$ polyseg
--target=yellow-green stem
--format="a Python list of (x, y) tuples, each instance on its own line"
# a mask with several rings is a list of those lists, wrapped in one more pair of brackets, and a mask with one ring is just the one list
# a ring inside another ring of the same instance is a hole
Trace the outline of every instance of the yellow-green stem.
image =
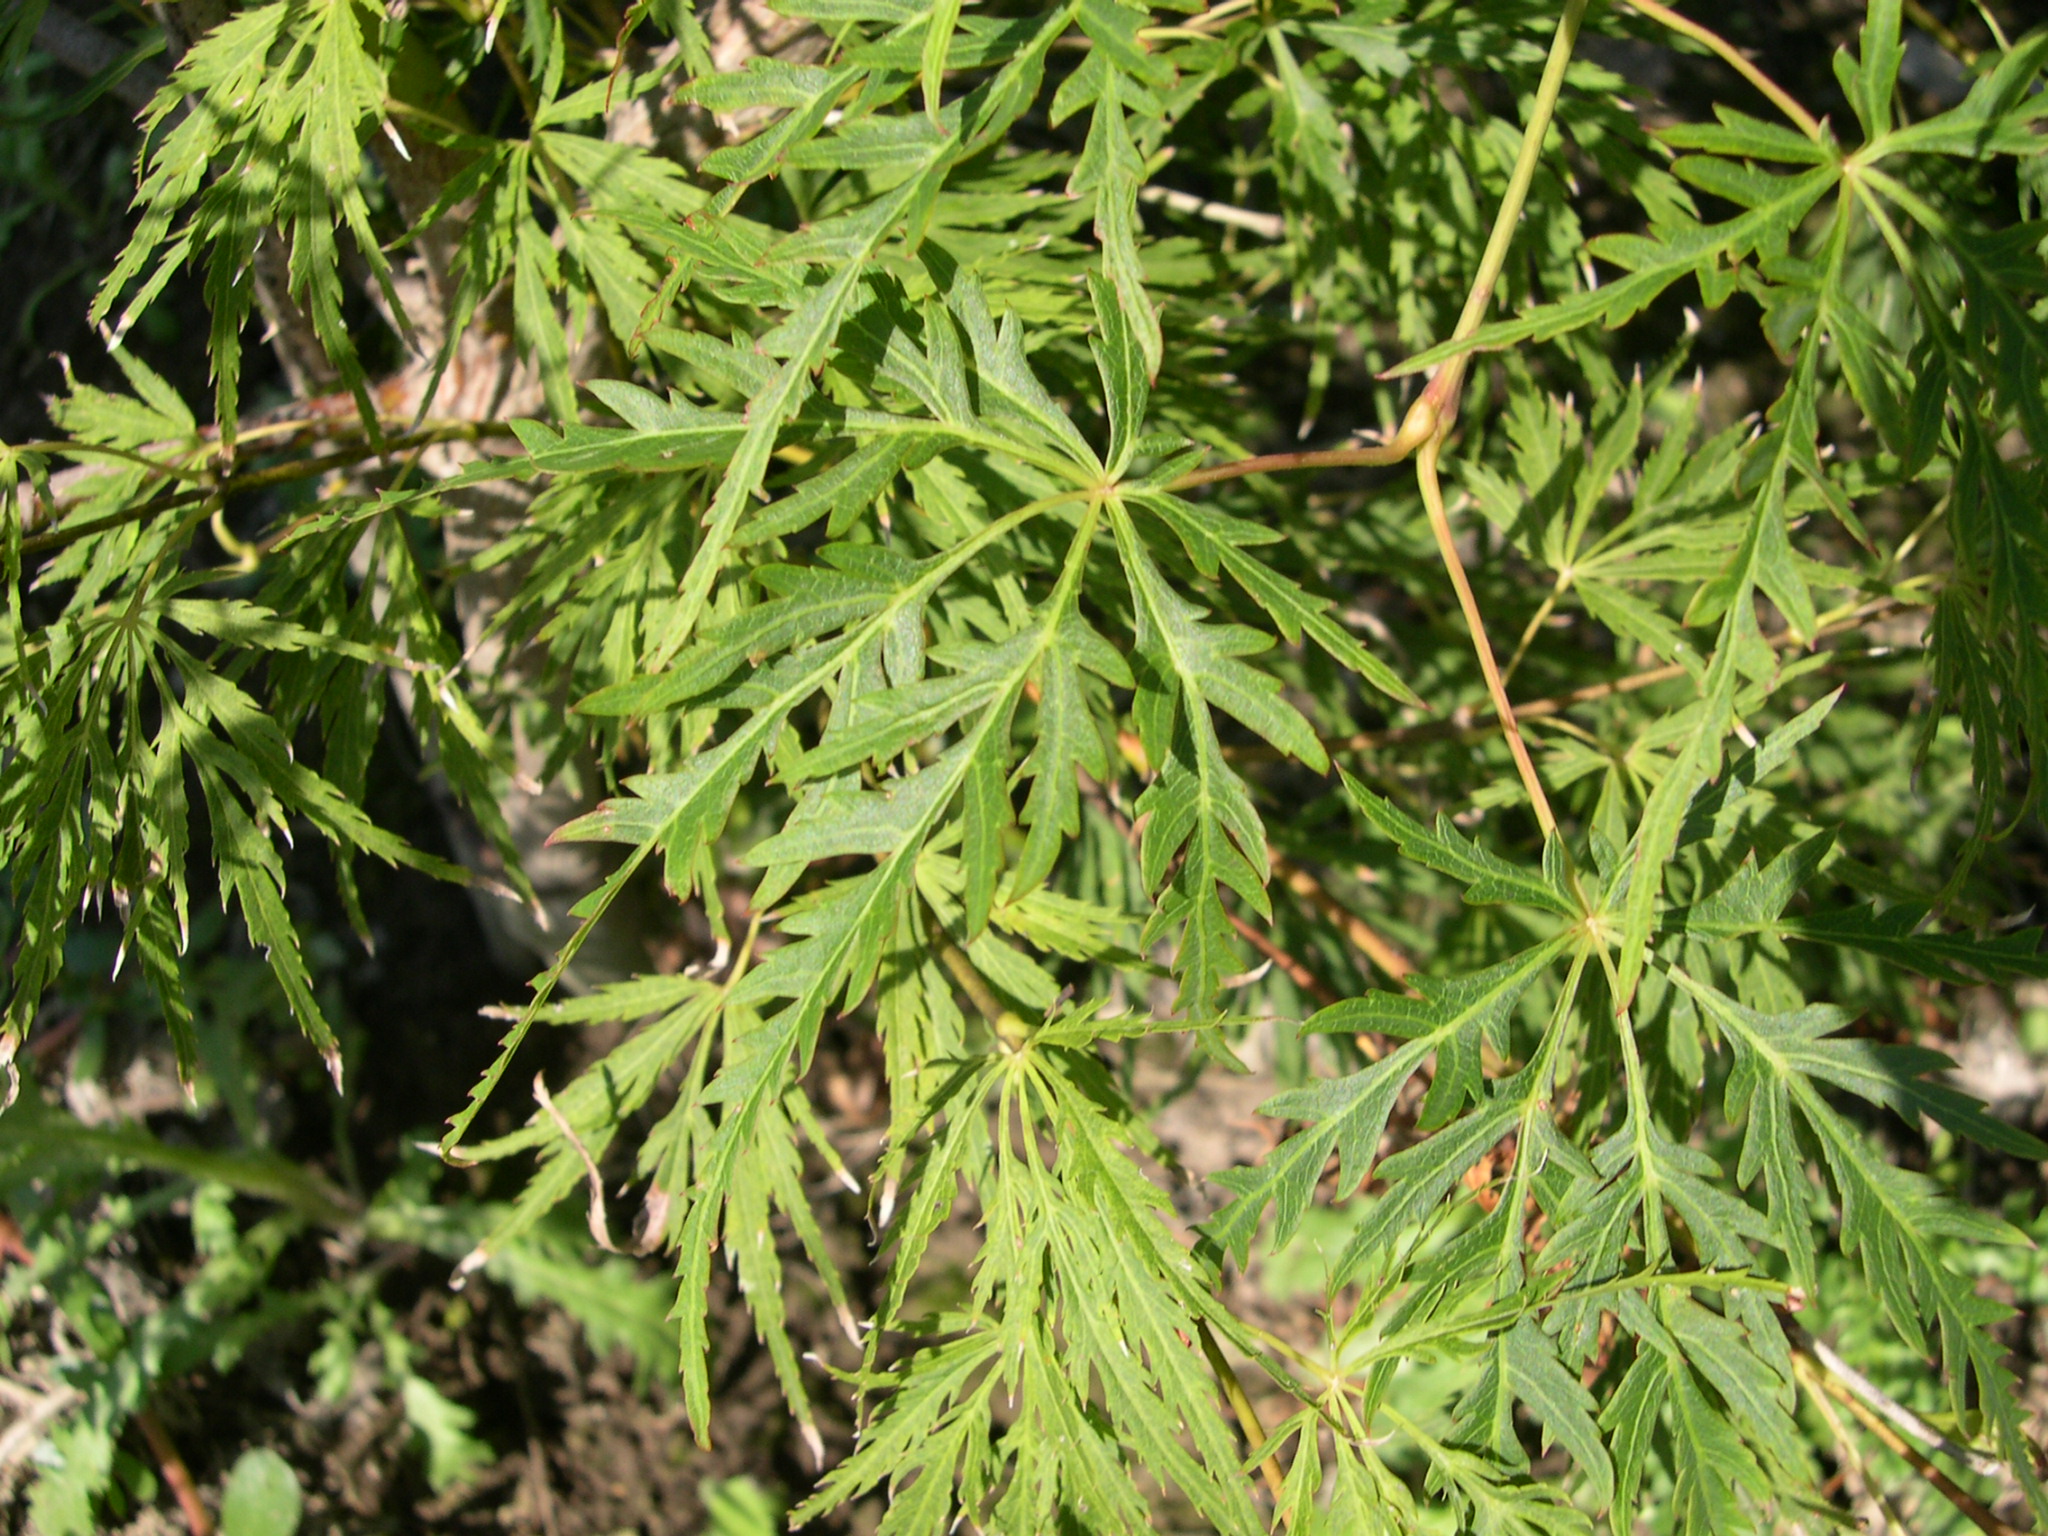
[[(1437, 471), (1443, 443), (1454, 423), (1468, 355), (1460, 355), (1446, 363), (1417, 401), (1396, 441), (1406, 440), (1419, 428), (1428, 434), (1415, 455), (1417, 479), (1435, 541), (1465, 617), (1483, 677), (1511, 755), (1546, 839), (1555, 833), (1556, 821), (1521, 733), (1448, 520)], [(1452, 340), (1466, 340), (1483, 325), (1526, 201), (1587, 6), (1587, 0), (1567, 0), (1526, 125), (1518, 156)]]
[(1729, 42), (1707, 27), (1680, 14), (1655, 0), (1622, 0), (1627, 5), (1673, 32), (1699, 43), (1724, 61), (1770, 101), (1808, 137), (1819, 144), (1825, 136), (1820, 122), (1787, 92), (1773, 81)]
[[(1201, 1347), (1244, 1434), (1251, 1449), (1255, 1451), (1265, 1443), (1267, 1436), (1255, 1409), (1241, 1381), (1220, 1348), (1206, 1321), (1197, 1320), (1196, 1326)], [(1276, 1457), (1269, 1455), (1261, 1461), (1261, 1472), (1276, 1502), (1283, 1497), (1285, 1479)]]
[(1416, 458), (1417, 477), (1431, 529), (1473, 640), (1476, 656), (1503, 734), (1543, 834), (1547, 839), (1556, 832), (1556, 821), (1518, 725), (1515, 711), (1509, 700), (1463, 562), (1456, 549), (1442, 495), (1437, 469), (1441, 438), (1425, 443)]
[[(1451, 340), (1460, 342), (1475, 333), (1484, 321), (1522, 213), (1589, 0), (1568, 0), (1554, 37), (1513, 170), (1465, 304)], [(1468, 359), (1463, 354), (1444, 365), (1411, 411), (1411, 420), (1424, 411), (1433, 412), (1438, 435), (1449, 432)]]
[(1555, 611), (1559, 595), (1558, 590), (1553, 590), (1543, 601), (1524, 629), (1512, 654), (1503, 672), (1503, 682), (1511, 681), (1538, 633)]
[(1355, 448), (1269, 454), (1224, 463), (1184, 474), (1168, 484), (1165, 490), (1175, 494), (1207, 484), (1254, 474), (1275, 473), (1304, 469), (1340, 467), (1384, 467), (1402, 462), (1415, 450), (1417, 443), (1398, 438), (1389, 444)]

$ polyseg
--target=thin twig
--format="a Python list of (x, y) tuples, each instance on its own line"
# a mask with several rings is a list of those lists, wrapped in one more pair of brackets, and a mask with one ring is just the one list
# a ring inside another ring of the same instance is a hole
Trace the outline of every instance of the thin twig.
[[(1438, 719), (1384, 730), (1360, 732), (1326, 741), (1325, 748), (1330, 754), (1367, 752), (1439, 741), (1470, 741), (1492, 734), (1494, 727), (1473, 725), (1453, 719)], [(1518, 721), (1552, 717), (1579, 705), (1637, 691), (1686, 676), (1686, 669), (1673, 663), (1550, 697), (1530, 701), (1514, 706)], [(1227, 745), (1222, 749), (1227, 760), (1252, 762), (1278, 760), (1286, 755), (1278, 749), (1261, 742)]]
[[(1462, 562), (1450, 532), (1436, 469), (1442, 446), (1453, 422), (1468, 356), (1461, 354), (1444, 365), (1411, 409), (1393, 439), (1383, 445), (1305, 453), (1265, 455), (1192, 472), (1168, 484), (1169, 493), (1254, 473), (1321, 467), (1386, 466), (1415, 455), (1417, 479), (1440, 554), (1457, 595), (1505, 737), (1545, 837), (1555, 833), (1556, 821), (1518, 728)], [(1530, 188), (1588, 0), (1567, 0), (1536, 96), (1515, 165), (1452, 341), (1464, 340), (1477, 331), (1489, 307)]]
[(1943, 1452), (1977, 1475), (2010, 1482), (2012, 1470), (2001, 1460), (1953, 1442), (1883, 1391), (1823, 1341), (1795, 1325), (1795, 1339), (1835, 1379), (1899, 1429), (1929, 1449)]
[(470, 423), (386, 440), (382, 448), (366, 444), (309, 459), (231, 476), (214, 485), (165, 495), (113, 513), (24, 538), (18, 547), (24, 559), (60, 550), (87, 537), (154, 517), (159, 513), (220, 497), (316, 477), (332, 469), (349, 467), (374, 458), (444, 442), (474, 441), (483, 436), (504, 435)]
[[(1431, 529), (1460, 605), (1500, 726), (1540, 827), (1547, 839), (1557, 831), (1555, 818), (1520, 731), (1450, 526), (1437, 473), (1442, 446), (1456, 420), (1458, 401), (1470, 354), (1460, 354), (1443, 365), (1416, 403), (1400, 436), (1405, 437), (1415, 428), (1426, 428), (1426, 438), (1416, 453), (1416, 475)], [(1532, 107), (1515, 165), (1451, 342), (1464, 341), (1478, 331), (1490, 306), (1513, 239), (1555, 110), (1588, 0), (1567, 0)]]
[[(243, 417), (236, 425), (231, 453), (236, 458), (252, 457), (249, 444), (266, 443), (258, 452), (271, 455), (292, 446), (292, 438), (342, 442), (367, 436), (367, 427), (355, 408), (352, 396), (323, 396), (298, 408), (296, 416), (264, 411)], [(108, 455), (169, 478), (204, 481), (222, 459), (222, 437), (218, 425), (199, 426), (197, 452), (205, 464), (171, 464), (139, 453), (73, 440), (40, 440), (11, 446), (11, 453), (87, 460)], [(381, 427), (401, 428), (411, 433), (448, 433), (461, 441), (514, 436), (509, 422), (432, 418), (409, 425), (409, 417), (380, 417)], [(38, 530), (92, 498), (59, 494), (47, 500), (35, 497), (42, 517), (24, 524), (24, 534)], [(81, 462), (52, 476), (53, 488), (89, 474), (101, 466)], [(346, 417), (317, 409), (326, 400), (347, 401), (350, 410)]]
[(1289, 889), (1309, 902), (1385, 975), (1398, 986), (1404, 984), (1417, 968), (1414, 962), (1342, 903), (1308, 870), (1275, 851), (1270, 855), (1273, 868)]
[(1794, 1372), (1816, 1410), (1827, 1426), (1836, 1447), (1839, 1477), (1850, 1493), (1852, 1513), (1859, 1498), (1874, 1508), (1885, 1532), (1902, 1525), (1888, 1499), (1876, 1485), (1860, 1452), (1827, 1393), (1819, 1389), (1806, 1362), (1794, 1356)]
[(204, 470), (154, 459), (141, 452), (113, 445), (71, 440), (33, 440), (12, 446), (11, 453), (88, 459), (96, 457), (112, 458), (169, 478), (191, 480), (203, 479)]
[(172, 1491), (192, 1536), (212, 1536), (215, 1528), (213, 1518), (203, 1501), (189, 1468), (153, 1408), (145, 1405), (136, 1412), (134, 1420), (158, 1465), (164, 1482)]
[(1803, 1365), (1812, 1385), (1817, 1385), (1849, 1410), (1878, 1441), (1908, 1464), (1958, 1511), (1989, 1536), (2026, 1536), (2001, 1518), (1957, 1484), (1906, 1441), (1888, 1423), (1831, 1374), (1823, 1371), (1805, 1351), (1794, 1351), (1795, 1372)]
[[(1578, 706), (1684, 678), (1688, 670), (1680, 664), (1667, 664), (1549, 697), (1528, 701), (1514, 707), (1518, 722), (1554, 717)], [(1452, 719), (1439, 719), (1377, 731), (1359, 732), (1324, 743), (1329, 753), (1374, 751), (1426, 742), (1472, 740), (1491, 734), (1492, 728), (1462, 724)], [(1917, 606), (1888, 597), (1866, 606), (1845, 618), (1817, 629), (1815, 639), (1856, 630), (1865, 624)], [(1223, 754), (1231, 761), (1274, 761), (1285, 755), (1268, 744), (1227, 744)], [(1801, 649), (1808, 643), (1789, 631), (1768, 637), (1768, 643), (1778, 650)], [(1846, 660), (1859, 653), (1839, 652)]]
[(1280, 968), (1296, 986), (1325, 1008), (1342, 1001), (1340, 995), (1296, 957), (1282, 947), (1268, 935), (1237, 914), (1231, 912), (1228, 916), (1234, 929), (1265, 957)]
[(1437, 473), (1440, 439), (1432, 439), (1417, 455), (1417, 474), (1430, 526), (1468, 628), (1479, 665), (1503, 735), (1543, 835), (1548, 838), (1556, 834), (1556, 820), (1518, 724), (1516, 712), (1507, 695), (1479, 608), (1449, 525)]
[(1329, 467), (1384, 467), (1404, 462), (1420, 445), (1420, 437), (1405, 432), (1386, 444), (1344, 449), (1268, 454), (1233, 461), (1184, 474), (1164, 487), (1168, 493), (1176, 494), (1199, 486), (1250, 475)]
[(1138, 191), (1139, 200), (1228, 227), (1242, 229), (1270, 241), (1278, 242), (1286, 238), (1286, 223), (1283, 215), (1246, 209), (1234, 205), (1214, 201), (1172, 188), (1149, 185)]

